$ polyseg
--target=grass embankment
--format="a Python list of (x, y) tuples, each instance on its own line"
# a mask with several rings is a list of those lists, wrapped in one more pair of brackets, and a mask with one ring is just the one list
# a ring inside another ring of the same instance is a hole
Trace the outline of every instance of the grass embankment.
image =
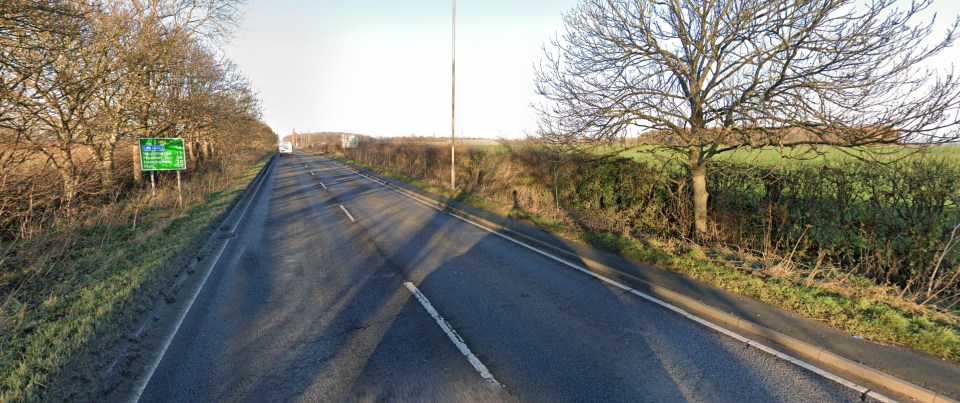
[[(0, 401), (40, 400), (56, 382), (60, 371), (85, 351), (101, 351), (111, 343), (124, 337), (143, 312), (148, 309), (197, 250), (268, 159), (264, 156), (253, 167), (237, 168), (230, 173), (208, 173), (185, 185), (188, 209), (175, 208), (176, 191), (168, 189), (160, 193), (161, 208), (150, 211), (149, 191), (134, 200), (105, 207), (71, 228), (10, 246), (10, 250), (18, 250), (17, 256), (1, 259), (0, 290), (0, 382)], [(88, 373), (94, 380), (98, 373)]]
[(353, 163), (440, 195), (495, 213), (534, 224), (559, 236), (616, 252), (636, 262), (674, 271), (715, 286), (760, 300), (876, 342), (905, 346), (956, 362), (960, 362), (960, 321), (958, 313), (916, 304), (891, 288), (876, 285), (874, 281), (830, 267), (816, 268), (805, 273), (787, 260), (781, 259), (765, 262), (763, 257), (734, 252), (723, 248), (707, 249), (681, 240), (628, 236), (610, 232), (597, 232), (567, 219), (547, 217), (468, 192), (452, 192), (448, 188), (384, 168), (347, 160)]

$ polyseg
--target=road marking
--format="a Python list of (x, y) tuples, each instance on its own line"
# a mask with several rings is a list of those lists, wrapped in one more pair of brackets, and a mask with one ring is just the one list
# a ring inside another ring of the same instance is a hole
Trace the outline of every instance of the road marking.
[(315, 173), (312, 171), (310, 171), (310, 174), (313, 176), (315, 176)]
[[(790, 355), (777, 351), (772, 348), (701, 318), (679, 307), (637, 290), (618, 281), (605, 277), (577, 264), (548, 252), (539, 249), (526, 243), (466, 218), (447, 211), (449, 215), (532, 251), (574, 269), (675, 312), (686, 318), (734, 339), (817, 374), (860, 393), (882, 402), (896, 402), (891, 399), (868, 388), (850, 381)], [(375, 180), (361, 173), (336, 162), (333, 163), (381, 185), (411, 199), (427, 205), (437, 210), (441, 209), (407, 193), (399, 191), (384, 183)]]
[(694, 315), (679, 307), (637, 290), (620, 282), (598, 274), (586, 268), (553, 254), (534, 247), (509, 236), (466, 218), (447, 212), (451, 216), (475, 226), (546, 257), (642, 298), (677, 313), (686, 318), (734, 339), (743, 342), (764, 352), (785, 360), (844, 386), (883, 402), (894, 402), (894, 400), (875, 392), (870, 389), (847, 380), (797, 358), (780, 352), (760, 343)]
[(335, 161), (330, 161), (335, 164), (351, 172), (367, 179), (399, 194), (423, 204), (437, 211), (443, 211), (443, 209), (433, 204), (414, 195), (406, 193), (398, 188), (385, 181), (381, 181), (364, 174), (358, 171), (354, 170)]
[[(201, 285), (195, 289), (189, 301), (187, 308), (182, 310), (173, 331), (170, 334), (164, 341), (159, 355), (149, 368), (146, 376), (142, 382), (138, 387), (133, 401), (139, 401), (157, 367), (158, 367), (177, 332), (195, 300), (212, 271), (212, 269), (206, 271), (201, 281)], [(229, 238), (219, 250), (213, 261), (212, 267), (217, 264), (227, 246), (230, 242)]]
[[(163, 358), (172, 341), (190, 310), (199, 294), (213, 270), (217, 265), (223, 253), (233, 238), (229, 238), (220, 248), (209, 267), (204, 273), (199, 286), (195, 288), (186, 306), (180, 313), (175, 326), (172, 331), (165, 339), (157, 357), (150, 365), (146, 375), (137, 387), (133, 401), (139, 401), (153, 375)], [(237, 226), (241, 222), (248, 209), (253, 202), (266, 177), (269, 172), (265, 172), (258, 183), (256, 189), (251, 193), (246, 205), (237, 220)]]
[(327, 188), (323, 182), (321, 181), (320, 183), (322, 187), (322, 188), (326, 190)]
[(340, 209), (344, 212), (351, 221), (352, 222), (356, 222), (355, 218), (352, 216), (342, 204), (339, 204)]
[(430, 314), (445, 333), (483, 378), (492, 384), (500, 387), (500, 385), (481, 361), (473, 354), (464, 341), (446, 320), (440, 315), (429, 301), (418, 289), (412, 282), (405, 282), (405, 286), (417, 299), (424, 308)]

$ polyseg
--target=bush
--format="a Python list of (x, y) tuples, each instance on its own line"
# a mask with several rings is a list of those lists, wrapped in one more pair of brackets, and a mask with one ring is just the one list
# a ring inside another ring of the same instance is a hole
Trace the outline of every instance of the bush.
[[(952, 228), (960, 222), (960, 168), (941, 160), (913, 159), (883, 166), (851, 160), (837, 165), (801, 165), (773, 171), (752, 166), (729, 164), (712, 184), (713, 210), (737, 217), (750, 229), (751, 237), (736, 240), (743, 245), (761, 250), (768, 249), (790, 250), (794, 258), (809, 260), (818, 257), (873, 279), (882, 284), (892, 284), (909, 291), (921, 291), (928, 285), (935, 265), (946, 245)], [(941, 266), (954, 267), (960, 262), (960, 251), (954, 250), (946, 254)]]

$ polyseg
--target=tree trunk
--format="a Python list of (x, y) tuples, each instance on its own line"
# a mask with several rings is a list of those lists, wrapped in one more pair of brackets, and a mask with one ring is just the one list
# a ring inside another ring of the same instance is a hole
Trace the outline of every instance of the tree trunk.
[(79, 194), (78, 187), (77, 169), (73, 159), (71, 151), (69, 147), (58, 149), (59, 159), (53, 158), (53, 163), (62, 181), (62, 188), (61, 201), (64, 206), (71, 206)]
[(697, 236), (701, 236), (705, 234), (707, 230), (708, 220), (708, 215), (707, 211), (709, 194), (706, 187), (706, 162), (700, 158), (700, 148), (691, 146), (689, 166), (691, 178), (693, 194), (694, 222), (695, 232)]
[(208, 143), (206, 139), (201, 139), (200, 141), (200, 145), (199, 149), (200, 153), (202, 159), (207, 160), (209, 159), (210, 155), (207, 142)]
[(185, 142), (185, 149), (188, 159), (188, 164), (197, 160), (195, 143), (192, 139)]
[(135, 182), (140, 182), (142, 179), (142, 169), (140, 157), (140, 152), (139, 145), (131, 145), (131, 149), (133, 154), (133, 166), (134, 171), (133, 173)]
[(62, 181), (62, 196), (61, 194), (62, 205), (67, 206), (68, 209), (71, 209), (73, 204), (77, 197), (78, 193), (78, 187), (76, 175), (74, 174), (75, 170), (72, 161), (68, 160), (58, 165), (57, 169)]
[(112, 196), (114, 190), (115, 180), (115, 168), (113, 150), (107, 150), (101, 158), (100, 162), (101, 182), (101, 190), (104, 195)]

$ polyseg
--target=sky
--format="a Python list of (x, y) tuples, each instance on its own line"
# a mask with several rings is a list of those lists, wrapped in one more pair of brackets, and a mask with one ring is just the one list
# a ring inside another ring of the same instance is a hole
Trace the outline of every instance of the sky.
[[(249, 0), (237, 34), (224, 51), (250, 81), (262, 102), (265, 122), (280, 136), (296, 132), (347, 132), (378, 136), (405, 136), (409, 135), (449, 137), (451, 129), (451, 0)], [(456, 136), (517, 139), (536, 132), (537, 114), (530, 104), (538, 102), (534, 89), (534, 69), (543, 57), (542, 46), (564, 31), (563, 14), (576, 7), (577, 0), (459, 0), (456, 5)], [(938, 27), (945, 27), (960, 10), (958, 0), (935, 0), (933, 11), (940, 13)], [(960, 45), (938, 60), (942, 65), (960, 60)]]

